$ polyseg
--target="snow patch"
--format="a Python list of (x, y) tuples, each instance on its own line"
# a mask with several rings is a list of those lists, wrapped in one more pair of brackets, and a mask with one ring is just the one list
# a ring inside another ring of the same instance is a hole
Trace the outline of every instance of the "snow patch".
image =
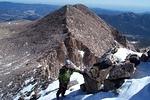
[[(50, 99), (57, 97), (55, 96), (57, 91), (59, 87), (59, 81), (57, 81), (59, 80), (55, 81), (49, 85), (47, 89), (40, 92), (39, 94), (41, 94), (41, 97), (37, 100), (52, 100)], [(47, 93), (49, 92), (49, 94), (48, 95), (44, 95)]]
[(11, 63), (6, 64), (5, 66), (9, 67), (13, 64)]
[(9, 87), (10, 86), (14, 83), (11, 81), (7, 86)]
[(29, 79), (28, 79), (24, 82), (26, 86), (29, 82), (31, 82), (35, 79), (32, 77)]
[[(31, 90), (35, 87), (36, 83), (35, 84), (31, 85), (33, 84), (29, 84), (29, 85), (24, 87), (17, 95), (14, 99), (14, 100), (18, 100), (21, 95), (21, 94), (25, 94), (27, 92), (33, 91)], [(25, 97), (25, 100), (29, 100), (30, 96), (29, 97)]]
[(31, 85), (33, 84), (29, 84), (29, 85), (23, 88), (20, 92), (23, 93), (31, 91), (32, 89), (36, 84)]
[(71, 75), (70, 80), (71, 81), (75, 81), (76, 80), (79, 84), (83, 84), (84, 82), (84, 80), (83, 75), (80, 74), (76, 72), (75, 72)]
[(13, 69), (11, 70), (14, 70), (19, 69), (19, 65), (18, 67), (16, 67)]
[(85, 52), (84, 51), (78, 50), (78, 52), (81, 56), (83, 59)]
[[(150, 83), (150, 76), (146, 77), (138, 79), (130, 79), (126, 80), (124, 84), (123, 84), (121, 88), (119, 88), (119, 92), (120, 90), (119, 95), (120, 96), (113, 98), (106, 99), (109, 100), (113, 99), (116, 100), (127, 100), (131, 99), (134, 95), (141, 91), (144, 87)], [(138, 100), (142, 100), (141, 96), (140, 98), (139, 96), (140, 99)]]
[(110, 74), (107, 74), (106, 79), (108, 79), (109, 75)]
[(137, 41), (132, 41), (129, 43), (133, 44), (137, 44), (139, 42)]
[(10, 72), (6, 72), (6, 73), (3, 74), (6, 75), (10, 74)]
[(27, 51), (24, 53), (28, 54), (30, 52)]
[(42, 67), (41, 63), (40, 65), (39, 63), (37, 67), (38, 68)]
[[(57, 81), (59, 80), (55, 81), (49, 85), (47, 89), (40, 92), (41, 96), (38, 100), (51, 100), (55, 98), (56, 98), (56, 94), (59, 87), (59, 81)], [(66, 91), (66, 95), (71, 94), (69, 93), (77, 90), (80, 89), (80, 84), (84, 83), (84, 79), (82, 75), (76, 72), (74, 72), (71, 76), (70, 81), (74, 81), (75, 80), (79, 83), (76, 85), (71, 87)], [(49, 94), (48, 95), (44, 95), (47, 93), (49, 92)]]
[(141, 57), (142, 53), (135, 52), (125, 48), (119, 48), (118, 50), (114, 55), (114, 57), (118, 59), (119, 62), (121, 62), (125, 61), (126, 57), (130, 54), (136, 54), (140, 57)]

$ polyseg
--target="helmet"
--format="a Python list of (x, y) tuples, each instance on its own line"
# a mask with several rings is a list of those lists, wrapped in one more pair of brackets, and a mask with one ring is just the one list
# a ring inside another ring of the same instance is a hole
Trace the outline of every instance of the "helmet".
[(65, 60), (65, 65), (71, 65), (71, 61), (69, 60)]

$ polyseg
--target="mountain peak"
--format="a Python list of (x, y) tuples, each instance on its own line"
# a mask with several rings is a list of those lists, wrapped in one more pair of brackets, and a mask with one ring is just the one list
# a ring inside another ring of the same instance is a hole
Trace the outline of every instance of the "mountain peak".
[(38, 46), (35, 52), (41, 52), (46, 51), (42, 49), (46, 49), (47, 50), (51, 48), (55, 50), (56, 48), (60, 48), (62, 49), (61, 53), (64, 54), (60, 59), (59, 55), (58, 58), (61, 62), (61, 64), (66, 57), (71, 59), (75, 64), (79, 65), (81, 64), (80, 59), (79, 60), (77, 50), (85, 52), (84, 54), (83, 61), (84, 65), (89, 66), (91, 66), (96, 60), (98, 58), (115, 45), (122, 46), (128, 46), (126, 45), (127, 43), (126, 38), (122, 36), (119, 32), (111, 27), (106, 23), (87, 7), (81, 4), (76, 4), (78, 5), (66, 5), (52, 13), (49, 14), (43, 18), (29, 25), (27, 30), (26, 30), (21, 33), (17, 34), (19, 38), (24, 38), (32, 43), (36, 43), (36, 45), (47, 45), (50, 47), (46, 48), (47, 47), (38, 49), (39, 48)]
[[(85, 49), (89, 51), (88, 52), (87, 56), (91, 55), (90, 54), (90, 53), (96, 57), (102, 56), (104, 53), (115, 45), (119, 45), (126, 46), (127, 42), (125, 37), (124, 37), (116, 30), (111, 27), (100, 18), (93, 12), (87, 7), (81, 4), (77, 4), (75, 5), (66, 5), (52, 13), (49, 14), (43, 18), (39, 20), (28, 26), (28, 29), (23, 32), (19, 34), (18, 33), (19, 37), (24, 36), (29, 38), (26, 39), (33, 38), (29, 41), (39, 44), (42, 40), (45, 44), (48, 44), (52, 49), (54, 46), (58, 46), (61, 44), (67, 49), (69, 45), (69, 47), (74, 49), (72, 52), (76, 55), (74, 51), (76, 49), (84, 51)], [(70, 55), (70, 54), (66, 56), (68, 56), (73, 59), (74, 64), (77, 60), (73, 58)], [(89, 62), (91, 66), (94, 62)], [(64, 51), (66, 52), (70, 53), (70, 51)], [(36, 36), (36, 38), (32, 37)], [(89, 64), (85, 64), (88, 65), (89, 65)]]

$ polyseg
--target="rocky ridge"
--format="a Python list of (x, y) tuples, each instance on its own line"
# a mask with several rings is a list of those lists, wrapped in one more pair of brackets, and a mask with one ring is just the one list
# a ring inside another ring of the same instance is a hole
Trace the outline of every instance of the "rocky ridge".
[[(48, 15), (43, 18), (24, 26), (22, 32), (15, 34), (11, 37), (0, 40), (0, 54), (2, 57), (1, 61), (5, 67), (7, 62), (9, 62), (8, 68), (7, 66), (0, 70), (2, 71), (0, 78), (1, 78), (1, 97), (7, 99), (12, 99), (12, 96), (16, 94), (19, 89), (23, 86), (22, 84), (26, 85), (24, 81), (28, 79), (33, 77), (33, 84), (37, 84), (35, 90), (39, 88), (43, 87), (43, 89), (53, 80), (57, 78), (58, 72), (60, 68), (63, 64), (66, 58), (70, 59), (73, 63), (80, 67), (81, 69), (85, 67), (87, 68), (91, 67), (94, 63), (98, 61), (101, 56), (107, 51), (115, 46), (129, 47), (128, 42), (125, 37), (121, 35), (118, 31), (108, 25), (100, 18), (96, 14), (91, 11), (84, 5), (79, 4), (77, 5), (67, 5), (52, 13)], [(2, 73), (7, 73), (9, 69), (10, 72), (4, 76)], [(10, 82), (14, 83), (8, 86), (7, 86)], [(14, 87), (14, 88), (10, 90), (10, 87)], [(19, 74), (19, 77), (15, 76)], [(9, 80), (4, 80), (7, 79)]]

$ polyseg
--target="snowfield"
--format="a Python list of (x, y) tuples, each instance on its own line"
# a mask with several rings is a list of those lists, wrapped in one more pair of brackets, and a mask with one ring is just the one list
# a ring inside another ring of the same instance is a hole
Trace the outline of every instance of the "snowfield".
[[(101, 92), (94, 94), (86, 94), (80, 90), (80, 84), (73, 86), (66, 91), (66, 95), (67, 95), (65, 99), (63, 100), (149, 100), (150, 96), (150, 76), (146, 76), (141, 78), (135, 79), (127, 79), (125, 82), (118, 90), (119, 95), (114, 94), (116, 93), (110, 92)], [(56, 90), (45, 96), (40, 97), (38, 100), (55, 100), (56, 98), (56, 94), (57, 90)], [(58, 88), (58, 81), (56, 81), (51, 84), (50, 85), (50, 86), (46, 89), (51, 91), (51, 88), (55, 89), (54, 90)], [(71, 76), (74, 77), (78, 77), (77, 81), (80, 83), (83, 83), (83, 79), (82, 75), (77, 74), (79, 73), (75, 73)], [(141, 65), (138, 67), (142, 67), (142, 63)], [(150, 65), (150, 62), (149, 64), (146, 65)], [(149, 69), (150, 71), (150, 68)]]
[[(82, 75), (78, 73), (75, 72), (71, 77), (71, 81), (77, 80), (78, 84), (71, 87), (66, 91), (66, 97), (62, 100), (150, 100), (150, 62), (145, 62), (147, 63), (141, 63), (137, 68), (137, 70), (135, 74), (132, 78), (133, 79), (126, 79), (124, 83), (117, 91), (118, 94), (115, 93), (110, 91), (111, 92), (101, 92), (94, 94), (87, 94), (80, 90), (80, 84), (84, 83), (84, 80)], [(50, 84), (47, 89), (40, 92), (41, 96), (38, 100), (56, 100), (56, 93), (58, 89), (59, 85), (59, 84), (58, 80)], [(120, 48), (117, 53), (114, 54), (115, 57), (121, 61), (124, 61), (127, 55), (131, 53), (134, 54), (139, 54), (137, 55), (141, 56), (141, 53), (134, 52), (125, 48)], [(24, 87), (26, 88), (20, 91), (23, 91), (27, 89), (28, 88)], [(18, 97), (17, 96), (15, 100), (17, 100)], [(30, 89), (29, 87), (28, 89)], [(49, 94), (46, 94), (47, 93)]]

